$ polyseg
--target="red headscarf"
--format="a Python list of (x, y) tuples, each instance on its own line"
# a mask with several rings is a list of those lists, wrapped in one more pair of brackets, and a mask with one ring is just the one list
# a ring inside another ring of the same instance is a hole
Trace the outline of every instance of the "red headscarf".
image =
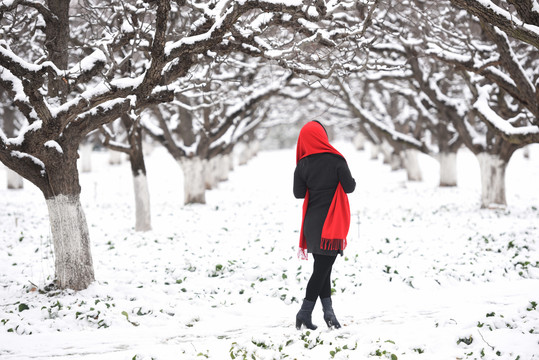
[[(322, 229), (321, 243), (320, 248), (327, 250), (345, 250), (347, 243), (346, 237), (348, 233), (350, 224), (350, 209), (347, 195), (344, 191), (341, 184), (339, 182)], [(300, 132), (297, 143), (296, 158), (297, 163), (303, 158), (310, 155), (321, 153), (330, 153), (338, 155), (344, 158), (329, 142), (327, 134), (323, 126), (318, 121), (312, 121), (303, 126)], [(303, 211), (298, 256), (303, 259), (307, 259), (307, 245), (303, 230), (303, 225), (309, 200), (309, 193), (307, 189), (303, 205)]]

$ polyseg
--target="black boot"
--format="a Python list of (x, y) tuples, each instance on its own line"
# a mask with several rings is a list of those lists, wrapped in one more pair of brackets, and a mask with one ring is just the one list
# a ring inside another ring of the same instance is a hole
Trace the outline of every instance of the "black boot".
[(334, 311), (332, 307), (332, 302), (331, 297), (327, 298), (321, 299), (322, 305), (323, 307), (324, 319), (329, 328), (333, 326), (338, 329), (342, 327), (336, 318)]
[(300, 310), (296, 316), (296, 327), (299, 331), (304, 324), (309, 330), (314, 330), (318, 327), (312, 323), (312, 312), (315, 306), (315, 302), (304, 299), (302, 306)]

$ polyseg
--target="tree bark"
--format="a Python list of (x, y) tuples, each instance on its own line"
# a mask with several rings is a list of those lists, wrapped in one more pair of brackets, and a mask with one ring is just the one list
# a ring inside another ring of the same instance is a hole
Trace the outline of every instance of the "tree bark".
[(481, 208), (495, 208), (501, 206), (506, 206), (505, 173), (507, 165), (507, 161), (495, 154), (489, 154), (485, 152), (477, 154), (481, 172), (482, 195), (481, 193)]
[[(67, 69), (68, 65), (68, 47), (70, 36), (69, 16), (70, 0), (48, 0), (47, 3), (49, 9), (54, 16), (47, 17), (46, 20), (47, 25), (44, 30), (47, 38), (45, 44), (48, 54), (48, 60), (52, 61), (59, 69)], [(68, 91), (68, 86), (66, 82), (50, 74), (48, 81), (48, 91), (50, 96), (57, 97), (65, 99)]]

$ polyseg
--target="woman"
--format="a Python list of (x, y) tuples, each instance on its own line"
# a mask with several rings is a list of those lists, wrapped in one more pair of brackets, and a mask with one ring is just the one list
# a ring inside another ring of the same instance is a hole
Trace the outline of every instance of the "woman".
[(341, 327), (335, 316), (332, 306), (331, 295), (331, 273), (337, 254), (342, 254), (346, 246), (346, 237), (350, 224), (350, 209), (346, 193), (350, 193), (354, 191), (356, 184), (351, 174), (345, 159), (329, 142), (326, 130), (318, 121), (311, 121), (302, 128), (298, 138), (296, 160), (297, 164), (294, 174), (293, 192), (296, 198), (304, 198), (302, 228), (301, 226), (299, 256), (307, 260), (307, 253), (312, 253), (314, 258), (313, 272), (306, 289), (306, 294), (301, 308), (296, 317), (296, 326), (298, 330), (303, 325), (312, 330), (317, 328), (312, 322), (311, 317), (317, 298), (320, 297), (323, 307), (324, 319), (328, 326), (337, 328)]

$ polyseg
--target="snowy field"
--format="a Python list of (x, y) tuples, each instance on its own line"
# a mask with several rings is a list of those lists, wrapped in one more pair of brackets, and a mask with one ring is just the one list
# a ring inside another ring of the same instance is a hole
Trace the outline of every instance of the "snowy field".
[(438, 188), (438, 162), (424, 156), (420, 158), (424, 182), (408, 183), (404, 171), (393, 172), (379, 160), (369, 160), (369, 151), (359, 152), (343, 142), (335, 146), (345, 154), (358, 185), (351, 197), (352, 222), (346, 254), (336, 260), (333, 279), (335, 312), (343, 328), (329, 331), (323, 322), (320, 302), (316, 306), (312, 321), (320, 327), (315, 331), (295, 330), (295, 319), (313, 263), (296, 258), (302, 201), (294, 199), (291, 188), (296, 155), (293, 149), (259, 153), (247, 166), (236, 167), (229, 179), (207, 194), (207, 204), (183, 206), (182, 170), (163, 149), (157, 148), (147, 159), (152, 208), (153, 231), (145, 233), (134, 232), (134, 200), (129, 163), (110, 167), (106, 153), (94, 153), (92, 173), (81, 174), (82, 198), (90, 231), (97, 281), (86, 291), (45, 292), (45, 286), (51, 282), (54, 265), (45, 203), (39, 190), (27, 182), (23, 191), (6, 190), (5, 167), (0, 170), (0, 359), (333, 359), (539, 359), (539, 145), (531, 148), (529, 160), (519, 151), (513, 157), (506, 172), (508, 208), (495, 210), (480, 210), (479, 169), (474, 156), (464, 149), (458, 154), (458, 188)]

